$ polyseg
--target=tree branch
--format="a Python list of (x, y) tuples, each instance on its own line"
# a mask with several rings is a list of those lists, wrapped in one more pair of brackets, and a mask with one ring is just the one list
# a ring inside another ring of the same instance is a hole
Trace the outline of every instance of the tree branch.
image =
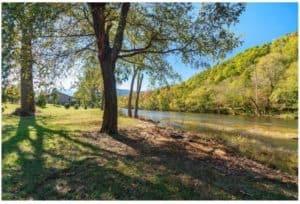
[(117, 29), (117, 30), (114, 41), (112, 53), (112, 58), (114, 61), (116, 60), (119, 53), (121, 49), (123, 40), (124, 32), (126, 24), (127, 15), (130, 7), (130, 3), (123, 3), (122, 5), (120, 17), (119, 22)]
[(93, 23), (90, 19), (88, 15), (88, 11), (85, 6), (83, 9), (84, 16), (90, 25), (92, 27), (93, 27)]
[(95, 36), (95, 34), (91, 33), (87, 33), (89, 34), (75, 34), (59, 35), (46, 35), (38, 36), (38, 38), (61, 38), (76, 37), (84, 37)]
[[(165, 50), (145, 50), (131, 53), (122, 55), (118, 55), (119, 58), (130, 57), (140, 54), (146, 53), (159, 54), (167, 54), (173, 52), (180, 51), (184, 51), (184, 49), (184, 47), (180, 48), (177, 48)], [(187, 50), (189, 51), (185, 51), (186, 52), (193, 52), (197, 50)]]
[(120, 50), (120, 52), (139, 52), (144, 51), (150, 48), (154, 39), (156, 39), (156, 36), (158, 35), (154, 34), (151, 38), (146, 46), (142, 48), (139, 48), (127, 50), (126, 49), (124, 50)]
[(105, 13), (104, 15), (105, 7), (105, 3), (89, 3), (91, 9), (93, 20), (93, 26), (97, 41), (98, 51), (98, 57), (102, 58), (101, 59), (105, 58), (106, 51), (110, 49), (109, 42), (107, 38), (108, 37), (105, 32)]
[(75, 55), (87, 50), (95, 51), (97, 51), (89, 47), (91, 46), (95, 43), (94, 42), (90, 42), (92, 43), (89, 43), (85, 46), (81, 48), (75, 50), (69, 51), (65, 51), (60, 53), (49, 55), (51, 54), (44, 54), (38, 53), (39, 56), (43, 56), (52, 57), (60, 58), (67, 57), (71, 55)]
[(139, 63), (131, 61), (125, 58), (122, 58), (120, 59), (128, 63), (139, 66), (140, 67), (146, 67), (150, 68), (150, 66), (143, 63)]
[(118, 55), (119, 58), (130, 57), (140, 54), (146, 53), (149, 54), (166, 54), (178, 51), (183, 52), (190, 53), (188, 52), (193, 52), (197, 51), (196, 49), (192, 49), (186, 50), (191, 43), (192, 42), (187, 42), (184, 46), (177, 48), (170, 49), (164, 50), (150, 50), (144, 49), (146, 50), (141, 50), (133, 51), (133, 52), (128, 54)]

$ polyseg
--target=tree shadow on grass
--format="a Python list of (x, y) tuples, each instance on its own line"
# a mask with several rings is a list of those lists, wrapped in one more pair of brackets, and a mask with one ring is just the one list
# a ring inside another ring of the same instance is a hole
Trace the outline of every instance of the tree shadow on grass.
[[(2, 142), (2, 163), (6, 158), (9, 165), (2, 165), (2, 171), (3, 175), (2, 180), (3, 187), (2, 196), (3, 199), (25, 199), (36, 198), (30, 195), (38, 189), (38, 184), (44, 179), (45, 175), (53, 173), (53, 168), (45, 168), (45, 159), (44, 157), (47, 152), (44, 147), (45, 138), (50, 136), (68, 134), (62, 130), (52, 130), (39, 124), (46, 121), (48, 117), (37, 116), (39, 117), (31, 116), (27, 117), (20, 117), (17, 129), (14, 137)], [(12, 130), (5, 130), (5, 134)], [(54, 154), (53, 156), (58, 157), (59, 155)], [(17, 156), (11, 156), (11, 154), (15, 154)]]
[[(148, 142), (134, 139), (124, 131), (112, 138), (136, 150), (139, 155), (121, 155), (116, 152), (102, 149), (93, 140), (84, 140), (80, 137), (72, 136), (72, 133), (65, 130), (54, 130), (41, 125), (42, 118), (25, 117), (20, 119), (15, 136), (2, 143), (2, 159), (13, 153), (16, 153), (18, 167), (11, 168), (8, 164), (2, 167), (3, 174), (2, 183), (2, 199), (133, 199), (232, 199), (298, 199), (293, 195), (297, 194), (297, 185), (290, 183), (284, 183), (280, 181), (267, 179), (255, 172), (243, 169), (237, 169), (234, 175), (227, 174), (223, 169), (216, 169), (215, 163), (223, 162), (206, 158), (198, 159), (189, 157), (188, 152), (175, 144), (167, 143), (159, 147), (153, 145)], [(84, 155), (84, 159), (75, 159), (58, 149), (62, 147), (51, 150), (45, 148), (45, 140), (56, 136), (77, 147), (74, 151)], [(68, 163), (67, 167), (60, 168), (47, 166), (45, 155)], [(142, 172), (141, 175), (127, 171), (122, 171), (116, 168), (120, 163), (130, 168), (135, 168)], [(185, 183), (178, 178), (180, 174), (187, 176), (198, 183)], [(147, 178), (143, 175), (150, 171), (153, 180)], [(177, 147), (175, 153), (169, 150), (170, 145)], [(293, 194), (289, 196), (282, 191), (289, 191)], [(263, 179), (254, 179), (258, 177)]]
[(43, 152), (43, 148), (44, 136), (48, 130), (37, 124), (34, 115), (29, 117), (20, 117), (18, 127), (15, 136), (8, 140), (2, 143), (2, 162), (5, 157), (11, 153), (15, 153), (17, 156), (17, 162), (18, 167), (14, 167), (14, 169), (9, 170), (9, 166), (3, 166), (1, 171), (5, 172), (10, 171), (16, 173), (7, 173), (8, 176), (4, 175), (2, 179), (3, 185), (3, 193), (6, 194), (6, 185), (17, 185), (12, 189), (21, 189), (21, 194), (25, 195), (33, 191), (35, 187), (36, 182), (41, 179), (43, 172), (45, 171), (44, 166), (44, 161), (42, 157)]
[[(16, 166), (12, 166), (5, 164), (2, 168), (3, 175), (2, 180), (2, 199), (10, 200), (19, 199), (123, 199), (169, 199), (174, 198), (174, 192), (161, 183), (153, 183), (141, 178), (131, 175), (126, 175), (122, 172), (114, 169), (113, 166), (109, 167), (98, 161), (100, 158), (110, 163), (114, 163), (127, 159), (123, 156), (112, 152), (103, 150), (92, 143), (85, 142), (70, 136), (70, 133), (64, 130), (53, 130), (40, 125), (40, 121), (33, 117), (21, 117), (18, 126), (15, 136), (2, 143), (2, 160), (12, 154), (17, 154)], [(68, 155), (64, 155), (60, 152), (51, 151), (45, 148), (45, 140), (55, 135), (81, 148), (86, 150), (85, 154), (86, 158), (79, 160), (72, 160)], [(50, 167), (46, 165), (47, 160), (46, 156), (68, 162), (68, 166), (64, 168)], [(186, 188), (191, 191), (191, 187), (181, 187)]]
[[(153, 183), (141, 178), (125, 174), (113, 168), (109, 168), (101, 164), (96, 160), (91, 158), (72, 163), (69, 168), (62, 171), (57, 175), (57, 178), (53, 179), (45, 180), (43, 187), (44, 188), (37, 191), (36, 195), (39, 195), (38, 199), (75, 199), (93, 200), (97, 199), (106, 200), (116, 200), (149, 199), (176, 199), (176, 193), (169, 189), (162, 183)], [(114, 160), (115, 163), (118, 160)]]

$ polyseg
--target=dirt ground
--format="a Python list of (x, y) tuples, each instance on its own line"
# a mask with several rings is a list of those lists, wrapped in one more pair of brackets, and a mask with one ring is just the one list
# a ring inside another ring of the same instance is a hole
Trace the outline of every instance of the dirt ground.
[[(113, 137), (95, 132), (89, 132), (84, 135), (85, 138), (91, 138), (102, 149), (136, 160), (142, 159), (150, 162), (153, 166), (147, 170), (151, 175), (158, 169), (165, 169), (166, 166), (175, 170), (178, 174), (176, 176), (193, 186), (197, 186), (197, 183), (206, 178), (208, 182), (219, 187), (223, 185), (225, 192), (229, 189), (233, 192), (236, 198), (259, 199), (266, 199), (296, 199), (295, 194), (298, 188), (297, 180), (297, 176), (292, 176), (275, 169), (270, 168), (253, 160), (240, 156), (217, 141), (205, 138), (201, 133), (182, 131), (171, 128), (164, 128), (152, 123), (145, 121), (134, 127), (126, 128), (122, 128), (118, 136)], [(263, 195), (264, 191), (268, 189), (271, 191)], [(260, 185), (267, 187), (263, 190)], [(267, 195), (274, 190), (274, 194)], [(154, 166), (158, 167), (155, 170)]]

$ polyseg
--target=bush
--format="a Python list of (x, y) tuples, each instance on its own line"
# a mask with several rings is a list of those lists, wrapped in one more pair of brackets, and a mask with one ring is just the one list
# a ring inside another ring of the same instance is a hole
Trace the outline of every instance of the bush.
[(75, 109), (79, 109), (79, 104), (75, 104), (74, 107)]
[(36, 105), (42, 108), (44, 108), (46, 105), (47, 101), (46, 100), (46, 96), (44, 94), (40, 94), (37, 99)]
[(67, 109), (71, 108), (70, 107), (70, 105), (71, 104), (68, 103), (64, 104), (64, 107)]

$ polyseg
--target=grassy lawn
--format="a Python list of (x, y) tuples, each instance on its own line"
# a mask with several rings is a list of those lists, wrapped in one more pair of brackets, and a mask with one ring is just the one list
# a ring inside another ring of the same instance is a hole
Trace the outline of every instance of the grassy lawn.
[[(145, 135), (150, 138), (162, 133), (152, 130), (162, 131), (154, 128), (145, 133), (141, 127), (146, 129), (148, 124), (141, 121), (122, 117), (119, 118), (120, 129), (125, 129), (115, 138), (97, 132), (100, 128), (102, 113), (97, 109), (69, 109), (48, 105), (45, 109), (38, 109), (37, 116), (20, 118), (9, 114), (18, 106), (9, 104), (2, 115), (2, 199), (8, 200), (13, 199), (297, 199), (298, 185), (293, 182), (274, 176), (266, 177), (262, 172), (258, 172), (245, 167), (235, 167), (232, 161), (223, 160), (218, 157), (205, 155), (200, 158), (188, 157), (187, 149), (166, 143), (161, 146), (157, 146), (144, 140)], [(153, 141), (165, 141), (164, 137)]]

